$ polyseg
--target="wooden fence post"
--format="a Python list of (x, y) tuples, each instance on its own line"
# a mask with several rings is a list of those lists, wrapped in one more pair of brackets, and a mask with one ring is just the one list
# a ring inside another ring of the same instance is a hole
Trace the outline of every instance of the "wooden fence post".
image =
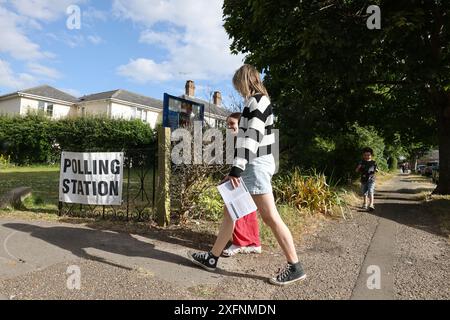
[(170, 225), (170, 188), (171, 166), (170, 148), (171, 144), (171, 128), (158, 127), (158, 180), (156, 200), (157, 216), (157, 221), (159, 225), (164, 227)]

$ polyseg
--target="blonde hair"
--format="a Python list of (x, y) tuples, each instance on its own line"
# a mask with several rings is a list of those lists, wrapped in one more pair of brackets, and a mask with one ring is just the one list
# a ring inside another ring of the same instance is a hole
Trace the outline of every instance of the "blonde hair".
[(260, 74), (257, 69), (253, 66), (245, 63), (242, 67), (237, 70), (233, 78), (233, 84), (235, 88), (243, 97), (247, 99), (257, 94), (261, 94), (265, 95), (269, 97), (268, 93), (261, 79)]

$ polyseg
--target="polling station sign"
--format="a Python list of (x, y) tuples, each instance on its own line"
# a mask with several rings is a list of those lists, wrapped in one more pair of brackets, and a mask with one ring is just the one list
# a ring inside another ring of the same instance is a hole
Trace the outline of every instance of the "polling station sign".
[(59, 198), (60, 202), (93, 205), (122, 205), (122, 199), (123, 167), (124, 157), (124, 153), (84, 153), (62, 152), (61, 159), (61, 163), (59, 193)]

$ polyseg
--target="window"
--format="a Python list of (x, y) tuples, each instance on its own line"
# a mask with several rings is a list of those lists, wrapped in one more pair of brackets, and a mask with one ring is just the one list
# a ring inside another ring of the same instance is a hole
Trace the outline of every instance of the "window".
[(38, 113), (44, 114), (50, 117), (53, 117), (54, 107), (54, 105), (50, 103), (43, 101), (38, 101)]
[(48, 115), (46, 116), (53, 117), (53, 106), (52, 104), (48, 104), (46, 109), (46, 113)]
[(45, 104), (47, 104), (43, 101), (39, 101), (38, 104), (38, 111), (41, 112), (45, 112)]
[(147, 122), (148, 120), (148, 111), (143, 109), (139, 109), (139, 107), (136, 111), (135, 119), (139, 119), (143, 121), (143, 122)]
[(223, 128), (225, 127), (225, 123), (224, 121), (219, 119), (215, 119), (214, 122), (215, 129), (216, 128)]
[(141, 119), (145, 122), (148, 122), (148, 111), (144, 111), (143, 114), (143, 118)]

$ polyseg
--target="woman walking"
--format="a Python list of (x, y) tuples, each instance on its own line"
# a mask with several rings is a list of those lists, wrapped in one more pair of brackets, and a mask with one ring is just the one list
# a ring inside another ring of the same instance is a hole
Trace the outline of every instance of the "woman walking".
[[(271, 180), (275, 170), (275, 161), (270, 148), (275, 142), (275, 135), (271, 132), (273, 127), (274, 119), (268, 93), (262, 82), (259, 72), (253, 66), (245, 64), (233, 76), (233, 84), (235, 88), (247, 101), (241, 117), (236, 146), (235, 158), (229, 175), (225, 177), (224, 181), (230, 181), (234, 187), (239, 186), (241, 176), (253, 199), (264, 222), (270, 227), (283, 251), (288, 262), (273, 279), (268, 280), (273, 284), (285, 285), (307, 278), (298, 259), (291, 233), (281, 218), (276, 207), (272, 191)], [(210, 252), (198, 252), (190, 255), (191, 260), (196, 264), (210, 271), (214, 271), (220, 256), (232, 235), (234, 228), (234, 224), (225, 207), (223, 220), (215, 244)]]

